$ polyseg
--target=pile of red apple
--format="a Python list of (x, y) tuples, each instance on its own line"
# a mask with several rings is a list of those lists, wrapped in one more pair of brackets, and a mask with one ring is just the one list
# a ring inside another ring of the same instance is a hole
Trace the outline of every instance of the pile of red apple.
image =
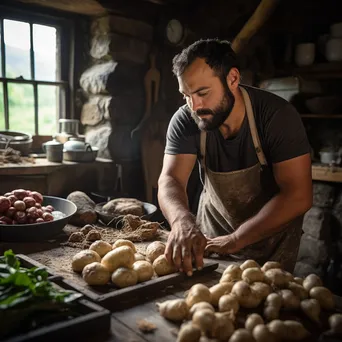
[(48, 222), (54, 220), (52, 213), (55, 209), (50, 205), (42, 206), (43, 200), (43, 196), (39, 192), (21, 189), (17, 189), (0, 196), (0, 224), (5, 224), (9, 225), (14, 224), (27, 224)]

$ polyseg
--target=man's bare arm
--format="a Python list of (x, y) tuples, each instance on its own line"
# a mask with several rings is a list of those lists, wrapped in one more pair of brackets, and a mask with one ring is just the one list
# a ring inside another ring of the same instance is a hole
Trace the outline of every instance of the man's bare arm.
[(171, 226), (171, 231), (169, 236), (165, 254), (169, 261), (174, 263), (178, 269), (183, 270), (190, 276), (192, 273), (192, 255), (195, 257), (197, 268), (203, 267), (203, 256), (206, 240), (204, 236), (196, 226), (196, 222), (195, 218), (189, 211), (188, 199), (186, 191), (189, 178), (196, 161), (196, 155), (184, 154), (179, 155), (165, 155), (164, 159), (163, 168), (158, 183), (158, 200), (162, 211)]
[(158, 198), (159, 204), (164, 215), (172, 227), (175, 221), (180, 220), (185, 216), (189, 215), (188, 199), (186, 190), (188, 181), (191, 173), (196, 161), (196, 156), (190, 154), (170, 155), (166, 154), (164, 157), (163, 168), (158, 183)]

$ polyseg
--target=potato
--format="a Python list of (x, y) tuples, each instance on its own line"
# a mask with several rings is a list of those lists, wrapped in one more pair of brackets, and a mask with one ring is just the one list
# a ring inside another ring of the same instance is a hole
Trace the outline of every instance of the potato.
[(322, 286), (317, 286), (312, 288), (311, 289), (309, 293), (309, 294), (311, 298), (317, 299), (321, 307), (326, 310), (330, 310), (334, 308), (335, 305), (333, 295), (330, 290)]
[(99, 254), (101, 258), (105, 255), (112, 250), (112, 246), (108, 242), (101, 240), (97, 240), (91, 244), (89, 248), (89, 249), (94, 251), (98, 253)]
[(242, 274), (242, 280), (243, 280), (250, 284), (254, 282), (262, 282), (264, 279), (264, 274), (259, 267), (251, 267), (246, 269), (245, 269)]
[(134, 253), (131, 247), (125, 245), (116, 248), (113, 250), (109, 252), (102, 258), (101, 263), (111, 272), (113, 272), (120, 267), (124, 267), (131, 268), (134, 262)]
[(245, 269), (252, 268), (256, 268), (254, 267), (260, 268), (260, 265), (255, 261), (250, 259), (248, 260), (247, 260), (243, 263), (240, 265), (240, 268), (243, 272)]
[[(137, 273), (132, 269), (124, 267), (118, 267), (114, 272), (111, 277), (112, 282), (117, 286), (117, 287), (122, 288), (130, 286), (137, 284), (138, 278)], [(125, 247), (127, 246), (122, 246)]]
[(222, 341), (223, 340), (227, 341), (229, 338), (233, 333), (235, 329), (233, 322), (229, 319), (229, 315), (226, 313), (215, 313), (215, 318), (214, 323), (212, 327), (211, 334), (212, 337), (217, 338), (217, 339)]
[(304, 279), (299, 277), (294, 277), (294, 282), (298, 284), (303, 286), (303, 283)]
[(4, 196), (0, 196), (0, 213), (5, 213), (11, 206), (11, 202), (8, 198)]
[(83, 279), (85, 280), (87, 284), (92, 285), (104, 285), (108, 283), (110, 279), (110, 273), (106, 267), (104, 266), (99, 262), (94, 262), (87, 265), (83, 268), (82, 275)]
[(261, 298), (258, 297), (252, 290), (249, 285), (249, 284), (244, 281), (237, 281), (239, 282), (235, 283), (232, 289), (231, 293), (236, 295), (238, 298), (239, 303), (241, 307), (248, 308), (256, 308), (261, 302)]
[(146, 260), (144, 255), (143, 255), (140, 253), (135, 253), (134, 256), (134, 260), (137, 261), (144, 261)]
[(220, 283), (225, 282), (231, 282), (239, 280), (241, 280), (242, 272), (241, 268), (237, 265), (232, 264), (227, 267), (223, 273), (220, 280)]
[(291, 320), (285, 320), (284, 323), (286, 330), (285, 340), (290, 341), (299, 341), (304, 339), (310, 335), (309, 333), (300, 322), (295, 321)]
[(157, 275), (160, 276), (168, 275), (169, 274), (174, 273), (177, 271), (174, 265), (169, 263), (167, 260), (165, 255), (161, 255), (155, 259), (152, 266)]
[(276, 336), (270, 331), (266, 325), (262, 324), (257, 324), (259, 325), (255, 326), (252, 332), (252, 334), (256, 342), (277, 342), (278, 340)]
[(130, 247), (133, 251), (135, 253), (137, 252), (136, 249), (135, 245), (129, 240), (123, 239), (120, 239), (116, 240), (112, 247), (114, 247), (111, 249), (114, 249), (121, 246), (126, 246)]
[(232, 310), (235, 315), (239, 310), (240, 306), (239, 301), (237, 296), (233, 294), (227, 294), (220, 297), (218, 304), (219, 312), (225, 312), (230, 311)]
[(211, 331), (214, 324), (215, 318), (215, 313), (208, 309), (205, 309), (201, 310), (196, 310), (194, 314), (193, 315), (192, 320), (193, 324), (197, 325), (201, 330), (203, 334), (208, 335), (209, 335)]
[(198, 302), (191, 307), (189, 311), (189, 319), (192, 319), (192, 317), (196, 310), (199, 310), (208, 309), (214, 312), (215, 312), (215, 310), (213, 306), (210, 303), (206, 302)]
[(270, 293), (266, 298), (264, 306), (263, 314), (267, 321), (271, 321), (277, 319), (279, 316), (279, 312), (282, 306), (282, 300), (283, 302), (282, 296), (276, 293)]
[(150, 280), (153, 276), (154, 272), (152, 265), (147, 261), (143, 260), (139, 261), (134, 262), (133, 266), (133, 270), (137, 273), (138, 278), (138, 282), (142, 282)]
[(194, 284), (190, 289), (188, 293), (186, 298), (186, 302), (190, 309), (194, 304), (195, 304), (199, 302), (206, 302), (211, 303), (211, 294), (209, 290), (205, 285), (201, 284)]
[(229, 342), (255, 342), (255, 341), (252, 335), (248, 330), (244, 329), (239, 329), (235, 330), (231, 337), (230, 336)]
[(283, 321), (279, 320), (280, 319), (275, 319), (268, 323), (267, 326), (269, 330), (270, 331), (275, 335), (277, 339), (282, 340), (286, 339), (287, 335), (287, 329)]
[(185, 323), (181, 325), (180, 330), (177, 337), (177, 341), (175, 342), (198, 342), (200, 339), (201, 335), (201, 331), (199, 327), (195, 325), (190, 321)]
[(269, 269), (273, 269), (277, 268), (281, 269), (281, 264), (279, 262), (273, 261), (269, 261), (265, 263), (261, 268), (262, 271), (265, 272), (269, 270)]
[(217, 307), (218, 306), (218, 302), (220, 298), (222, 295), (230, 293), (233, 286), (233, 283), (219, 283), (209, 288), (209, 290), (211, 294), (211, 304)]
[(313, 287), (315, 287), (322, 286), (323, 284), (320, 278), (315, 274), (309, 274), (303, 281), (303, 286), (305, 289), (305, 290), (309, 292)]
[(155, 304), (157, 305), (160, 315), (169, 320), (174, 321), (181, 321), (185, 320), (188, 316), (189, 312), (189, 309), (184, 299), (175, 299), (171, 300), (168, 300), (164, 302)]
[(300, 285), (295, 282), (289, 282), (288, 285), (288, 289), (290, 290), (301, 300), (307, 299), (309, 296), (308, 292), (304, 287)]
[(342, 315), (341, 313), (337, 313), (330, 316), (328, 322), (329, 320), (329, 325), (332, 332), (332, 333), (337, 335), (342, 336)]
[(94, 251), (90, 250), (82, 250), (73, 256), (72, 261), (72, 267), (73, 271), (78, 272), (82, 272), (85, 266), (91, 263), (95, 262), (99, 262), (101, 261), (101, 257)]
[(308, 317), (313, 321), (319, 324), (320, 324), (320, 316), (321, 308), (319, 303), (318, 300), (314, 299), (304, 299), (306, 300), (302, 300), (300, 304), (301, 309), (307, 317)]
[(166, 246), (163, 242), (159, 241), (154, 241), (147, 246), (145, 253), (147, 258), (153, 263), (155, 259), (157, 259), (159, 256), (164, 254)]
[(300, 306), (300, 299), (296, 296), (294, 294), (291, 290), (285, 289), (278, 291), (279, 295), (281, 295), (283, 304), (283, 308), (292, 310), (293, 309), (298, 309)]
[(271, 293), (272, 293), (272, 288), (268, 284), (261, 282), (255, 282), (249, 286), (251, 287), (251, 288), (254, 293), (263, 300), (264, 299)]
[(255, 313), (249, 315), (248, 316), (245, 323), (245, 328), (251, 332), (253, 332), (254, 328), (259, 324), (264, 324), (264, 320), (263, 319), (259, 314)]
[(290, 273), (280, 269), (271, 269), (265, 272), (265, 282), (273, 286), (283, 288), (287, 286), (289, 282), (293, 280), (293, 276)]

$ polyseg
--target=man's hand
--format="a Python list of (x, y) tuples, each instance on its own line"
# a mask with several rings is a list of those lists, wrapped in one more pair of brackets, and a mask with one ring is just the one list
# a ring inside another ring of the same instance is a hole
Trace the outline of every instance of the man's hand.
[(207, 240), (207, 244), (205, 249), (205, 253), (208, 254), (212, 253), (216, 253), (220, 255), (225, 255), (232, 254), (236, 252), (240, 249), (237, 244), (237, 240), (234, 234), (229, 234), (231, 235), (226, 235), (213, 238), (212, 239), (208, 238)]
[(192, 259), (195, 259), (197, 269), (201, 269), (203, 266), (203, 257), (206, 244), (206, 239), (202, 233), (196, 225), (195, 219), (191, 217), (191, 218), (182, 219), (181, 221), (175, 222), (169, 235), (165, 252), (166, 257), (169, 262), (174, 264), (180, 271), (184, 271), (188, 276), (192, 276)]

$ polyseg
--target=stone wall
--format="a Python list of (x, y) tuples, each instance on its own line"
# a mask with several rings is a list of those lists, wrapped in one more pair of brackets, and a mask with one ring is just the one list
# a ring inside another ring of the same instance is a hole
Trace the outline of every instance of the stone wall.
[(135, 197), (141, 197), (143, 182), (140, 163), (141, 159), (140, 142), (131, 138), (131, 132), (137, 125), (144, 114), (145, 102), (145, 97), (143, 85), (143, 77), (147, 67), (148, 55), (150, 50), (153, 33), (153, 27), (140, 21), (112, 15), (95, 19), (92, 23), (91, 32), (90, 56), (92, 60), (91, 64), (83, 73), (80, 79), (80, 85), (85, 99), (81, 113), (81, 122), (85, 128), (86, 141), (99, 148), (99, 157), (110, 158), (123, 166), (124, 179), (126, 179), (123, 185), (124, 191)]
[(342, 288), (341, 266), (342, 246), (342, 190), (339, 185), (332, 183), (318, 182), (314, 182), (313, 206), (306, 214), (304, 218), (303, 229), (304, 233), (302, 237), (295, 271), (295, 275), (303, 277), (311, 273), (317, 274), (324, 279), (325, 284), (341, 294)]

